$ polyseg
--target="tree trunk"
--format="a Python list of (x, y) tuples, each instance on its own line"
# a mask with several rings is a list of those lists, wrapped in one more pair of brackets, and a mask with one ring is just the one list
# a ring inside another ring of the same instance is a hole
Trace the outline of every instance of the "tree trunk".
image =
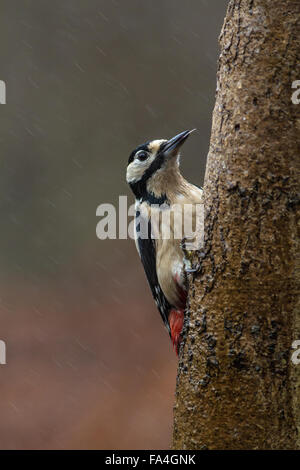
[(221, 51), (218, 71), (216, 101), (213, 116), (212, 133), (205, 180), (205, 246), (193, 256), (197, 274), (190, 281), (190, 296), (182, 348), (180, 354), (175, 406), (173, 448), (181, 449), (299, 449), (300, 413), (300, 368), (291, 361), (293, 341), (300, 338), (299, 283), (299, 234), (297, 230), (297, 218), (299, 214), (300, 106), (292, 102), (292, 82), (300, 78), (299, 63), (300, 41), (300, 2), (295, 0), (231, 0), (220, 37)]

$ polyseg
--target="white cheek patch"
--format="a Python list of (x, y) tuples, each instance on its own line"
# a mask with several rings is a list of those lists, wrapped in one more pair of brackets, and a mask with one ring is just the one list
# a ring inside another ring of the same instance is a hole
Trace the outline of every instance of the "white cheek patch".
[(128, 183), (132, 183), (139, 180), (140, 179), (143, 172), (141, 168), (136, 165), (135, 162), (132, 162), (127, 168), (126, 179)]
[(136, 158), (127, 168), (126, 179), (127, 183), (133, 183), (139, 181), (143, 176), (143, 175), (147, 169), (151, 164), (155, 158), (152, 156), (145, 161), (140, 161)]
[(164, 139), (159, 139), (153, 141), (148, 144), (148, 150), (151, 154), (149, 158), (144, 161), (140, 161), (136, 156), (127, 168), (126, 179), (128, 183), (134, 183), (139, 181), (143, 176), (145, 172), (150, 166), (154, 160), (159, 150), (162, 143), (167, 141)]

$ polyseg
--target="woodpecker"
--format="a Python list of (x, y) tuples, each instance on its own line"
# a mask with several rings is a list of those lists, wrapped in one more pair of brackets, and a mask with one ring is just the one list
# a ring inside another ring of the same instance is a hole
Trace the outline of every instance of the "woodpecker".
[[(176, 218), (176, 211), (171, 215), (172, 208), (182, 209), (182, 215), (187, 207), (192, 209), (189, 214), (193, 222), (196, 215), (193, 207), (197, 204), (202, 204), (202, 189), (188, 182), (182, 175), (179, 168), (180, 160), (180, 149), (182, 145), (193, 131), (185, 131), (168, 140), (162, 139), (149, 141), (137, 147), (130, 155), (127, 168), (126, 179), (135, 197), (135, 242), (150, 288), (158, 309), (171, 338), (175, 351), (178, 356), (187, 297), (187, 282), (185, 268), (185, 261), (181, 241), (186, 235), (184, 227), (178, 227), (178, 224), (183, 225), (184, 216)], [(162, 217), (167, 216), (165, 220), (169, 221), (169, 236), (164, 236)], [(182, 237), (176, 237), (175, 232), (177, 228), (182, 228)], [(156, 227), (155, 233), (153, 233), (154, 219)], [(146, 235), (141, 229), (147, 227)]]

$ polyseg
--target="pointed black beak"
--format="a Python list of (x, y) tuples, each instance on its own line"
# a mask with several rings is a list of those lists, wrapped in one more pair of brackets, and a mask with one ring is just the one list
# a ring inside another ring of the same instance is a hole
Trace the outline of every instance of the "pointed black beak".
[(177, 155), (179, 149), (183, 144), (192, 132), (196, 130), (197, 129), (192, 129), (194, 130), (190, 130), (184, 131), (180, 133), (174, 137), (169, 140), (168, 140), (163, 149), (163, 152), (166, 157), (169, 157)]

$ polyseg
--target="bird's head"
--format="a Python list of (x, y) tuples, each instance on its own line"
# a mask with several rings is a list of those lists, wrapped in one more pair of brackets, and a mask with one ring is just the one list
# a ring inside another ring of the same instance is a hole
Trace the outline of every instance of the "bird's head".
[(126, 177), (127, 182), (130, 186), (136, 197), (140, 199), (161, 199), (166, 192), (166, 187), (170, 181), (175, 183), (176, 175), (180, 175), (179, 170), (179, 164), (180, 148), (188, 137), (194, 130), (182, 132), (169, 140), (162, 139), (149, 141), (137, 147), (130, 155), (128, 162)]

